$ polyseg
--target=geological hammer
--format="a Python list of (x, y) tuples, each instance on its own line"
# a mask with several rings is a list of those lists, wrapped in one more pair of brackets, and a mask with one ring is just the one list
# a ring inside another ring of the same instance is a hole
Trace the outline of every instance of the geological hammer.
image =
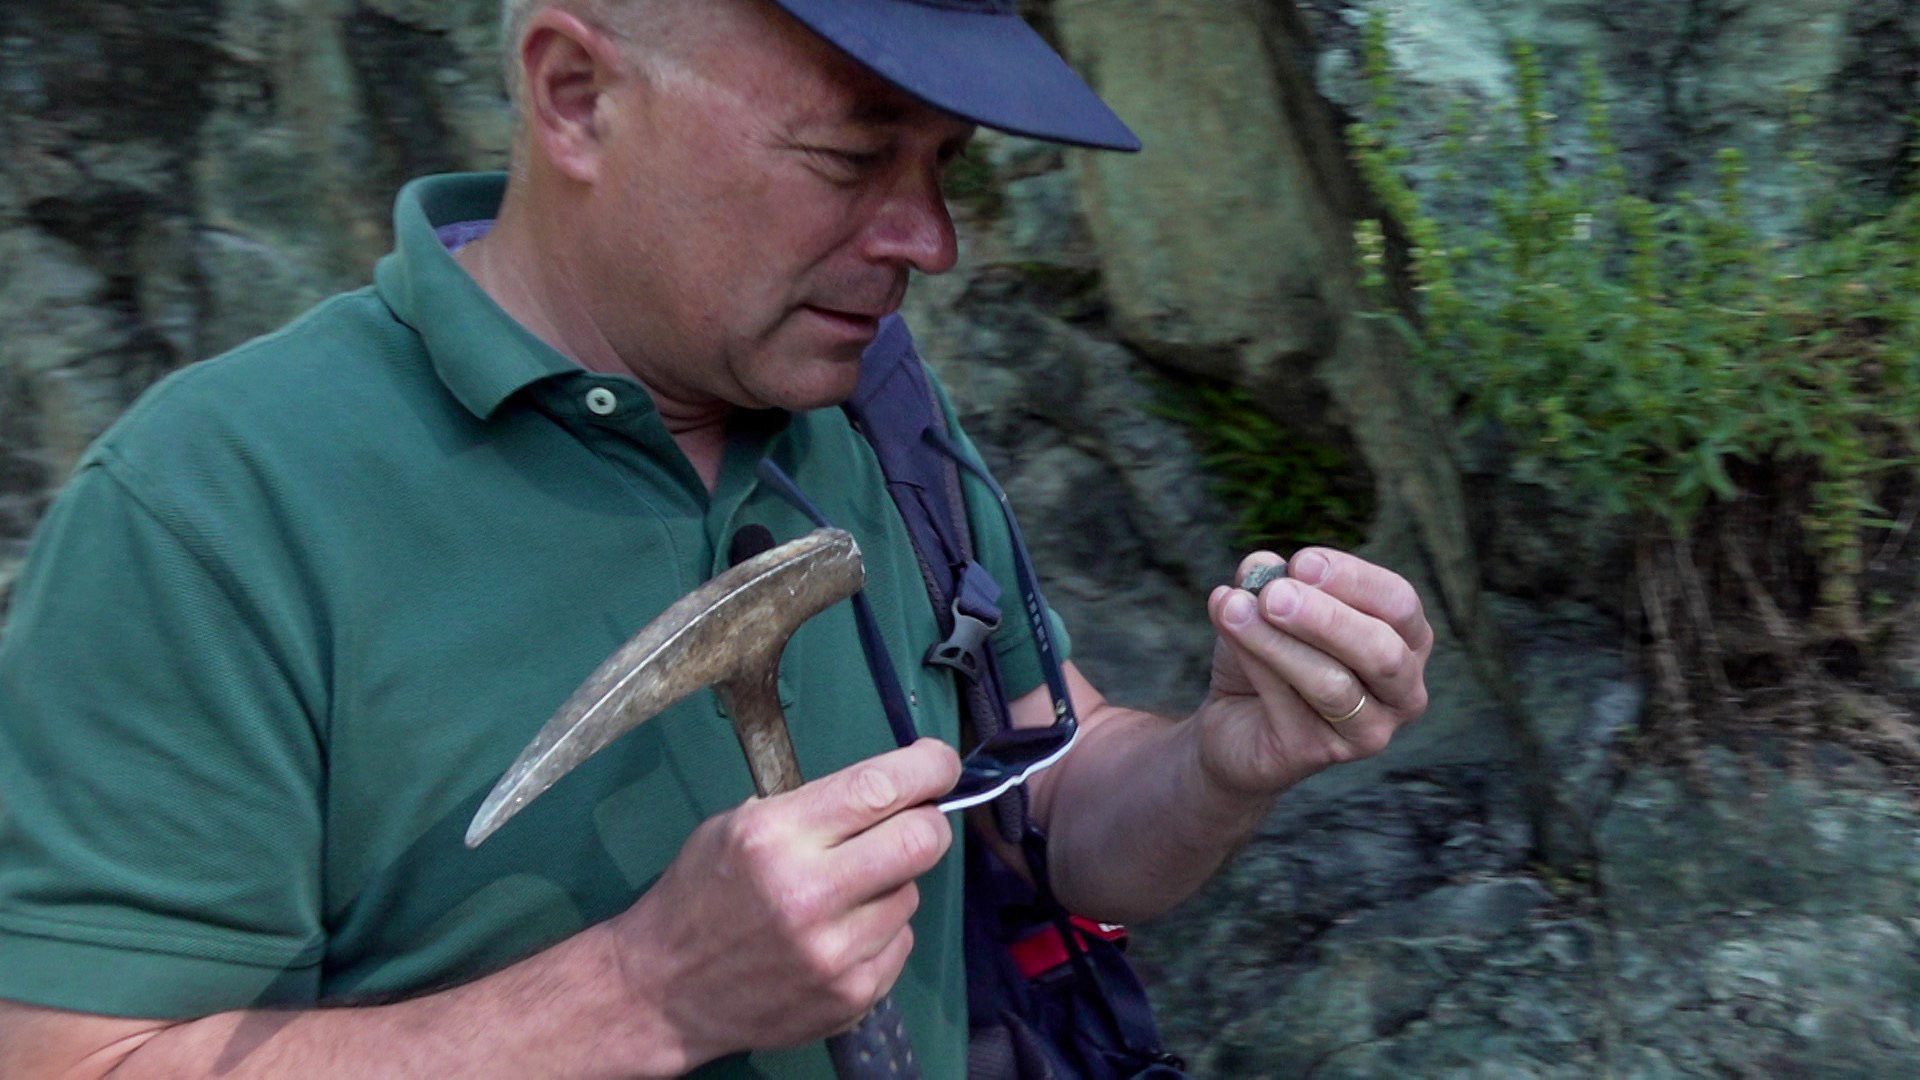
[[(857, 544), (844, 530), (821, 529), (742, 561), (667, 608), (598, 667), (563, 704), (501, 778), (476, 813), (465, 838), (468, 847), (477, 846), (538, 795), (611, 741), (703, 687), (712, 686), (728, 712), (758, 793), (764, 797), (791, 791), (803, 782), (777, 694), (779, 662), (792, 633), (808, 619), (862, 588), (865, 570)], [(826, 1040), (837, 1075), (845, 1080), (919, 1077), (919, 1072), (900, 1016), (889, 993), (850, 1031)]]

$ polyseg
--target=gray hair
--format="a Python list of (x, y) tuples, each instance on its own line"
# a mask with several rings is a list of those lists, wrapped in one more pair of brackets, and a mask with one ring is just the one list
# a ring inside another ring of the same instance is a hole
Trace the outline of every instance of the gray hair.
[(630, 50), (659, 55), (663, 48), (678, 48), (694, 38), (697, 30), (720, 20), (716, 0), (501, 0), (501, 47), (505, 81), (510, 97), (518, 103), (523, 91), (518, 49), (527, 24), (535, 14), (548, 8), (559, 8), (573, 13), (590, 23), (608, 29), (628, 43)]
[(602, 8), (601, 0), (587, 0), (583, 3), (566, 0), (502, 0), (500, 37), (502, 72), (509, 98), (516, 103), (521, 102), (524, 89), (519, 54), (521, 38), (530, 19), (538, 11), (551, 6), (564, 6), (587, 17), (597, 17), (603, 13), (599, 10), (580, 10)]

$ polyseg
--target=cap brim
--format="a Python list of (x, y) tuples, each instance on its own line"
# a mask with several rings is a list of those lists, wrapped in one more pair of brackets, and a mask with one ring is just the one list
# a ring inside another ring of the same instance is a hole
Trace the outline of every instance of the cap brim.
[(1104, 149), (1138, 151), (1142, 143), (1032, 27), (1016, 14), (964, 10), (902, 0), (772, 0), (793, 17), (888, 82), (932, 106), (987, 127), (1043, 140)]

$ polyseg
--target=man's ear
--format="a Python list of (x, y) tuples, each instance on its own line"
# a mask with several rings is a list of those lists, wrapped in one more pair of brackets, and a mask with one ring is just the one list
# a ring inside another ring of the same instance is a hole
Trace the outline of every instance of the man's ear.
[(576, 181), (591, 182), (597, 177), (606, 136), (605, 94), (624, 72), (624, 59), (616, 43), (607, 34), (569, 12), (550, 7), (531, 18), (522, 37), (519, 55), (524, 89), (524, 121), (531, 144), (558, 172)]

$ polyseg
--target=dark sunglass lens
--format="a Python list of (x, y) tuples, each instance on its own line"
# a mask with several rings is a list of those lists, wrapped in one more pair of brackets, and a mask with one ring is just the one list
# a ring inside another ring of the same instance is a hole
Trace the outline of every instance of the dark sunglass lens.
[(1005, 777), (1031, 766), (1056, 753), (1072, 740), (1074, 730), (1057, 726), (1040, 729), (1016, 729), (1004, 732), (968, 753), (963, 761), (961, 785), (977, 780), (983, 786), (1001, 782)]
[(1057, 752), (1074, 738), (1075, 728), (1072, 724), (1058, 724), (1045, 728), (1007, 729), (976, 748), (967, 755), (964, 766), (984, 770), (991, 768), (1006, 770), (1024, 768)]
[(957, 808), (972, 803), (1006, 785), (1005, 773), (987, 775), (963, 771), (961, 778), (949, 792), (936, 801), (940, 806)]

